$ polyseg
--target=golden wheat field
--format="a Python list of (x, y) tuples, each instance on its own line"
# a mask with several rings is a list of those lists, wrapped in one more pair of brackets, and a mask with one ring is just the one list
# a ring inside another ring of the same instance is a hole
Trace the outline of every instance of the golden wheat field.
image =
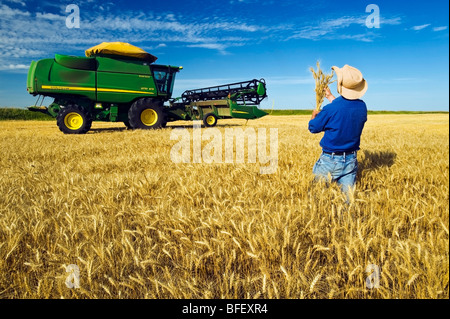
[[(176, 141), (170, 139), (173, 125), (191, 125), (184, 122), (169, 124), (166, 129), (150, 131), (125, 130), (123, 124), (95, 123), (87, 135), (63, 135), (53, 121), (0, 121), (0, 298), (283, 298), (449, 298), (449, 114), (418, 115), (369, 115), (362, 137), (356, 191), (350, 205), (346, 205), (344, 196), (335, 185), (313, 184), (312, 168), (321, 152), (319, 142), (322, 134), (312, 135), (306, 130), (310, 116), (269, 116), (253, 121), (235, 120), (219, 121), (218, 128), (222, 131), (227, 127), (278, 128), (278, 168), (275, 174), (259, 174), (259, 163), (173, 163), (169, 153)], [(67, 287), (68, 265), (79, 267), (79, 287)], [(373, 265), (379, 268), (379, 285), (369, 287), (374, 274), (369, 271)]]

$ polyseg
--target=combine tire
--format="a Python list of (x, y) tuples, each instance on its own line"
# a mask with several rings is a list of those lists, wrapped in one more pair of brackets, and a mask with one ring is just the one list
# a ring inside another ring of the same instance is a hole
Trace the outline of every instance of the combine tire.
[(162, 103), (161, 101), (156, 100), (149, 98), (144, 98), (136, 101), (132, 104), (129, 110), (128, 115), (129, 122), (130, 126), (134, 129), (157, 129), (163, 127), (166, 123), (165, 114)]
[(217, 116), (213, 113), (207, 113), (203, 118), (203, 122), (206, 127), (212, 127), (216, 126), (217, 122)]
[(68, 134), (84, 134), (90, 130), (92, 124), (92, 120), (89, 115), (82, 107), (75, 104), (70, 104), (60, 110), (57, 115), (57, 124), (59, 128), (63, 133)]

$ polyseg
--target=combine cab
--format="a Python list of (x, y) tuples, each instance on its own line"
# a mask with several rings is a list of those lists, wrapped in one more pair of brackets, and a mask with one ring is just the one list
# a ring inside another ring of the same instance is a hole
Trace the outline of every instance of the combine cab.
[[(27, 83), (27, 90), (30, 94), (51, 97), (55, 99), (48, 107), (36, 106), (29, 107), (29, 110), (46, 113), (56, 118), (59, 129), (66, 134), (83, 134), (89, 130), (93, 121), (123, 122), (129, 129), (151, 129), (165, 127), (168, 121), (201, 119), (206, 126), (214, 126), (220, 118), (240, 118), (251, 119), (261, 117), (268, 114), (256, 107), (266, 96), (265, 80), (254, 80), (207, 88), (185, 91), (180, 98), (172, 99), (172, 93), (176, 74), (183, 67), (152, 64), (157, 58), (138, 48), (124, 43), (103, 43), (86, 51), (86, 57), (79, 57), (56, 54), (54, 59), (45, 59), (32, 62), (29, 69)], [(163, 104), (169, 101), (169, 105)]]

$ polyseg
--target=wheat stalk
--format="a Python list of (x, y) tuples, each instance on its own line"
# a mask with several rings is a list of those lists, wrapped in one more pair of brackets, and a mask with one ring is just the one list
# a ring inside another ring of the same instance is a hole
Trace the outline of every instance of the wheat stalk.
[(316, 64), (317, 66), (317, 71), (316, 71), (311, 67), (310, 66), (310, 71), (311, 71), (315, 80), (316, 103), (316, 110), (319, 112), (325, 96), (325, 92), (324, 91), (331, 83), (335, 82), (335, 80), (331, 81), (334, 75), (334, 70), (332, 70), (331, 74), (325, 74), (320, 68), (320, 63), (318, 60)]

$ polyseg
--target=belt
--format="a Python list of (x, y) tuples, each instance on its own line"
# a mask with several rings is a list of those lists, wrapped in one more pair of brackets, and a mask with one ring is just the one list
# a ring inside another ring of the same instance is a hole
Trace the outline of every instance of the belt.
[(336, 155), (340, 156), (341, 155), (345, 155), (356, 154), (356, 151), (346, 152), (329, 152), (323, 151), (324, 154), (332, 155)]

